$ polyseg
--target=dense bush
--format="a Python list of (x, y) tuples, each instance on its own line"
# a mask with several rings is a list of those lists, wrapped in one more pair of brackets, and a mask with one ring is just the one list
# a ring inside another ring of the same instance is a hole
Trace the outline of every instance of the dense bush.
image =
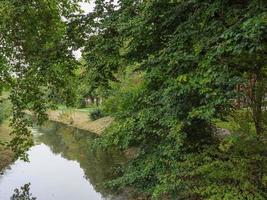
[[(109, 182), (110, 186), (119, 187), (131, 186), (148, 193), (154, 198), (168, 197), (174, 199), (194, 200), (198, 199), (223, 200), (233, 200), (242, 199), (259, 200), (267, 198), (266, 185), (266, 135), (262, 128), (262, 100), (266, 90), (266, 58), (267, 49), (266, 40), (267, 26), (266, 3), (262, 1), (199, 0), (189, 1), (185, 0), (177, 1), (120, 1), (120, 7), (115, 9), (114, 5), (101, 1), (97, 1), (95, 17), (101, 23), (96, 25), (97, 34), (91, 34), (88, 40), (88, 45), (85, 49), (88, 64), (95, 72), (97, 81), (104, 79), (103, 84), (109, 82), (110, 95), (106, 103), (106, 110), (116, 118), (116, 123), (105, 132), (98, 142), (103, 146), (117, 146), (124, 150), (135, 146), (140, 149), (138, 156), (121, 169), (118, 178)], [(239, 96), (247, 95), (245, 91), (237, 93), (236, 86), (253, 80), (256, 84), (251, 87), (252, 93), (250, 100), (253, 122), (247, 125), (244, 117), (236, 122), (241, 125), (234, 134), (225, 138), (221, 141), (215, 134), (213, 121), (219, 119), (225, 121), (234, 108), (233, 101)], [(128, 86), (118, 77), (117, 72), (123, 69), (127, 72), (128, 67), (143, 73), (141, 85), (134, 84), (128, 77)], [(254, 133), (250, 125), (257, 126)]]
[[(112, 97), (113, 106), (120, 112), (121, 118), (117, 118), (117, 122), (107, 130), (103, 137), (100, 139), (99, 144), (104, 146), (113, 144), (123, 149), (135, 146), (142, 148), (137, 158), (129, 162), (128, 166), (121, 171), (122, 176), (109, 182), (109, 186), (117, 188), (123, 188), (127, 186), (133, 186), (142, 192), (148, 192), (155, 198), (162, 198), (167, 196), (171, 199), (182, 199), (186, 200), (190, 199), (231, 200), (243, 199), (262, 200), (266, 199), (267, 156), (266, 142), (258, 138), (249, 124), (249, 118), (245, 118), (247, 113), (241, 111), (234, 114), (233, 133), (221, 139), (215, 137), (213, 128), (201, 121), (191, 121), (191, 124), (187, 125), (176, 120), (173, 109), (166, 110), (166, 107), (160, 105), (153, 107), (143, 107), (142, 110), (134, 110), (138, 105), (142, 106), (138, 99), (142, 98), (143, 91), (139, 90), (140, 95), (133, 96), (126, 93), (124, 98), (121, 92), (116, 98), (123, 98), (123, 105), (127, 104), (128, 108), (127, 112), (131, 112), (130, 116), (120, 110), (121, 104)], [(135, 105), (131, 104), (136, 101)]]
[(99, 119), (105, 116), (103, 111), (101, 109), (97, 108), (93, 109), (91, 112), (90, 110), (89, 117), (90, 119), (94, 121), (95, 120)]

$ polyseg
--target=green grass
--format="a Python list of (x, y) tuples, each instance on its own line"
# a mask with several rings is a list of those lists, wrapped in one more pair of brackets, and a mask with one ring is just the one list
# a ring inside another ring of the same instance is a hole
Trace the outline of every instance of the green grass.
[(216, 127), (226, 129), (230, 131), (233, 131), (235, 126), (237, 125), (232, 121), (223, 121), (217, 120), (213, 123), (215, 123)]
[(214, 124), (218, 127), (221, 128), (226, 129), (233, 133), (236, 132), (241, 133), (241, 132), (246, 134), (255, 135), (256, 133), (255, 127), (252, 118), (252, 116), (249, 109), (242, 109), (236, 111), (230, 116), (228, 116), (226, 121), (216, 120), (214, 120)]
[(91, 111), (95, 109), (95, 107), (89, 107), (89, 108), (75, 109), (77, 111), (89, 113)]
[(76, 108), (68, 107), (64, 105), (58, 105), (57, 108), (58, 106), (58, 110), (65, 111), (71, 111), (69, 112), (74, 111), (82, 112), (87, 113), (88, 113), (95, 109), (96, 107), (97, 109), (97, 107), (93, 105), (89, 107), (85, 108)]

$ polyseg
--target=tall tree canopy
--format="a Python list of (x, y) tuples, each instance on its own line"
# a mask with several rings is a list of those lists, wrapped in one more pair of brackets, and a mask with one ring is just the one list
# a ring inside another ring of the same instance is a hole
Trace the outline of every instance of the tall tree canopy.
[(70, 25), (75, 17), (81, 11), (77, 1), (71, 0), (32, 0), (28, 1), (12, 0), (2, 0), (0, 3), (0, 65), (1, 69), (0, 80), (1, 87), (7, 87), (11, 89), (11, 93), (10, 98), (13, 104), (13, 108), (12, 125), (14, 129), (15, 136), (10, 145), (19, 156), (30, 146), (31, 140), (29, 136), (31, 132), (27, 129), (31, 122), (25, 119), (23, 111), (27, 109), (33, 110), (37, 115), (40, 122), (46, 118), (45, 111), (50, 105), (50, 97), (47, 91), (60, 90), (68, 94), (68, 81), (71, 79), (75, 65), (75, 60), (72, 54), (72, 50), (76, 49), (73, 45)]
[[(134, 186), (157, 197), (167, 194), (174, 198), (187, 199), (263, 199), (267, 198), (266, 189), (266, 149), (263, 116), (262, 110), (264, 97), (266, 93), (267, 15), (267, 5), (265, 0), (239, 1), (222, 0), (212, 1), (208, 0), (152, 1), (121, 0), (117, 2), (97, 0), (95, 11), (86, 18), (90, 23), (90, 28), (86, 29), (88, 37), (85, 44), (84, 56), (88, 63), (89, 74), (100, 85), (106, 84), (110, 86), (118, 84), (115, 88), (110, 90), (110, 96), (106, 103), (106, 110), (116, 117), (116, 122), (99, 141), (104, 145), (116, 145), (124, 149), (131, 147), (138, 147), (140, 151), (136, 159), (132, 160), (120, 173), (121, 177), (111, 182), (112, 186)], [(237, 93), (235, 89), (237, 85), (245, 85), (252, 77), (255, 82), (252, 88), (252, 97), (249, 105), (251, 109), (257, 135), (231, 135), (221, 142), (215, 134), (213, 119), (224, 119), (232, 112), (234, 100), (245, 93)], [(138, 72), (143, 76), (136, 83), (119, 79), (121, 71), (135, 76)], [(127, 88), (123, 87), (125, 82), (132, 85)], [(238, 161), (240, 166), (234, 167)]]

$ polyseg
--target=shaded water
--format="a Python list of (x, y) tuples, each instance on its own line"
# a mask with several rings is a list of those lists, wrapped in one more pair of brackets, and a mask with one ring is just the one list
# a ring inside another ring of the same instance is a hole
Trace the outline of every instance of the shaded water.
[(116, 195), (111, 191), (106, 189), (103, 185), (104, 182), (114, 175), (115, 171), (114, 169), (126, 160), (121, 153), (113, 148), (106, 151), (90, 151), (90, 145), (95, 136), (90, 133), (53, 122), (48, 122), (45, 126), (33, 129), (35, 141), (35, 144), (28, 152), (30, 162), (26, 162), (19, 160), (12, 165), (0, 177), (0, 200), (9, 200), (14, 193), (14, 188), (19, 188), (27, 184), (33, 197), (37, 197), (37, 200), (89, 200), (112, 199), (125, 199), (124, 197)]

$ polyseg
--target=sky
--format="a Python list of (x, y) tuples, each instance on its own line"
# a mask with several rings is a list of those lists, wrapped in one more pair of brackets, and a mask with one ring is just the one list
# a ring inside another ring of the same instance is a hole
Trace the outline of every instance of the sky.
[(89, 3), (85, 3), (81, 2), (79, 4), (83, 10), (84, 10), (85, 14), (89, 14), (88, 13), (93, 11), (94, 6), (94, 2)]

